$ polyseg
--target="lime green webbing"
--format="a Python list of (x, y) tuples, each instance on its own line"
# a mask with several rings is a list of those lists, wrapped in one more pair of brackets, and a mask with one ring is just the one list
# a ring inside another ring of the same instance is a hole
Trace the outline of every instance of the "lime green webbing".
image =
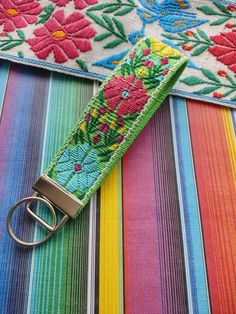
[(122, 156), (161, 104), (183, 71), (188, 61), (180, 52), (153, 38), (145, 38), (136, 45), (102, 84), (88, 105), (66, 141), (55, 157), (45, 174), (69, 192), (76, 196), (83, 204), (82, 209), (100, 185), (115, 164)]

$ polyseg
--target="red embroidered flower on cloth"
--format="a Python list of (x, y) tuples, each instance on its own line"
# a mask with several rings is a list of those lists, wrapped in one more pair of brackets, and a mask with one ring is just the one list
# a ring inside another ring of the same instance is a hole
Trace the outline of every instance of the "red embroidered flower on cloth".
[(128, 114), (133, 114), (137, 112), (140, 112), (147, 101), (149, 97), (147, 93), (147, 88), (143, 88), (143, 83), (141, 79), (140, 79), (135, 82), (135, 75), (132, 75), (126, 78), (122, 75), (119, 77), (115, 77), (105, 86), (104, 91), (104, 97), (107, 101), (110, 112), (114, 110), (118, 107), (117, 112), (117, 116), (122, 116)]
[(60, 63), (64, 63), (69, 59), (73, 59), (79, 56), (79, 52), (85, 52), (91, 50), (92, 46), (89, 39), (95, 36), (96, 32), (93, 28), (89, 26), (91, 22), (85, 18), (83, 14), (79, 12), (72, 13), (66, 19), (62, 10), (60, 10), (53, 14), (53, 16), (46, 22), (44, 26), (37, 29), (34, 32), (35, 37), (27, 41), (31, 48), (39, 59), (46, 59), (52, 51), (53, 55), (54, 53), (55, 62)]
[[(77, 9), (83, 9), (88, 6), (90, 5), (97, 4), (98, 2), (98, 0), (74, 0), (76, 10)], [(54, 3), (58, 6), (60, 6), (58, 7), (64, 6), (72, 0), (50, 0)]]
[(211, 36), (211, 40), (217, 45), (208, 48), (208, 51), (215, 56), (217, 60), (224, 64), (228, 66), (229, 69), (235, 73), (236, 73), (236, 32), (229, 32), (225, 33), (221, 33), (221, 35)]
[(37, 1), (33, 0), (2, 0), (4, 1), (0, 1), (0, 25), (4, 25), (3, 31), (8, 32), (14, 31), (15, 29), (19, 28), (23, 28), (27, 26), (28, 24), (32, 24), (36, 22), (38, 18), (38, 14), (43, 11), (42, 10), (42, 9)]

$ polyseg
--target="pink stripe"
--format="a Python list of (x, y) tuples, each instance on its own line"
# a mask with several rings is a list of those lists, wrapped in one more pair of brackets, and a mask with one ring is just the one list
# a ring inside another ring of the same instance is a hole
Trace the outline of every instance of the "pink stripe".
[(161, 305), (160, 294), (160, 286), (158, 282), (159, 275), (157, 265), (159, 264), (158, 257), (157, 220), (155, 206), (155, 195), (153, 171), (153, 160), (151, 136), (151, 126), (150, 122), (125, 155), (123, 159), (123, 178), (124, 192), (123, 196), (124, 228), (124, 257), (125, 279), (125, 313), (129, 314), (140, 313), (153, 313), (157, 314), (160, 310)]

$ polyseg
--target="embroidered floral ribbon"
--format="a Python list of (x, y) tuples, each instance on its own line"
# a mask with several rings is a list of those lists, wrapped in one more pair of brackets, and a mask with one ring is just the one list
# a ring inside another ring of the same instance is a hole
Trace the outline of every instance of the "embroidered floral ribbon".
[(151, 117), (161, 104), (184, 69), (188, 61), (180, 52), (153, 38), (147, 38), (140, 41), (134, 48), (123, 60), (116, 69), (99, 88), (96, 95), (92, 98), (83, 114), (66, 141), (47, 170), (44, 175), (68, 192), (80, 200), (82, 209), (118, 160), (128, 148)]

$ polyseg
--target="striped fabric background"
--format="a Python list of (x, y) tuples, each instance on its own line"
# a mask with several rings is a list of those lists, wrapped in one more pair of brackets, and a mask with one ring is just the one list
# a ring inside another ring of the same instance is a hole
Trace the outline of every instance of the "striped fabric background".
[[(76, 221), (71, 221), (44, 246), (29, 251), (15, 245), (6, 232), (6, 218), (9, 208), (20, 198), (32, 193), (31, 186), (59, 148), (84, 107), (97, 88), (97, 83), (24, 66), (0, 61), (0, 202), (1, 206), (0, 245), (0, 313), (53, 313), (148, 314), (213, 313), (236, 314), (236, 111), (200, 102), (174, 97), (168, 98), (120, 162)], [(21, 209), (15, 214), (13, 227), (18, 229), (22, 237), (38, 239), (44, 231), (34, 225)], [(42, 208), (38, 208), (43, 218), (49, 219), (47, 212)]]

